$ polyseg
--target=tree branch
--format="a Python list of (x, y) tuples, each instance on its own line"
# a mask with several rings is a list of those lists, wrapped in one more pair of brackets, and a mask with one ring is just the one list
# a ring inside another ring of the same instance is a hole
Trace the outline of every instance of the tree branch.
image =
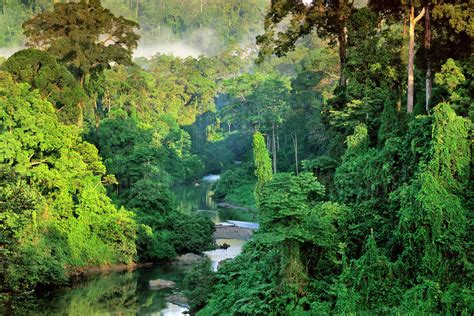
[(425, 8), (424, 7), (416, 18), (415, 17), (414, 24), (415, 24), (424, 16), (425, 12)]
[(38, 165), (42, 163), (47, 162), (47, 159), (42, 160), (38, 161), (30, 162), (30, 166), (32, 167), (33, 166)]

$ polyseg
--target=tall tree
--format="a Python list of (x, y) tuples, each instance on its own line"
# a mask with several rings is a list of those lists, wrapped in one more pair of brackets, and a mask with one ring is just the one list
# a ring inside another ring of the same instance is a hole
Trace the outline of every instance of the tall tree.
[[(116, 17), (107, 9), (103, 8), (99, 0), (81, 0), (80, 2), (60, 3), (55, 3), (53, 11), (48, 11), (39, 14), (23, 24), (24, 32), (27, 38), (27, 46), (45, 50), (58, 57), (61, 62), (65, 63), (83, 87), (86, 79), (90, 75), (97, 74), (110, 67), (111, 62), (122, 64), (131, 64), (132, 52), (137, 46), (139, 37), (135, 32), (139, 25), (122, 17)], [(78, 125), (82, 125), (82, 115), (83, 107), (81, 107), (81, 113)]]
[[(424, 35), (422, 44), (424, 51), (424, 64), (426, 68), (425, 93), (425, 110), (429, 112), (432, 93), (432, 77), (433, 67), (439, 67), (454, 51), (447, 52), (440, 49), (440, 53), (431, 50), (432, 42), (432, 35), (436, 34), (439, 38), (436, 44), (440, 45), (439, 41), (444, 42), (443, 47), (447, 42), (455, 45), (455, 38), (461, 34), (465, 37), (461, 40), (468, 48), (470, 40), (474, 32), (472, 17), (473, 11), (472, 4), (467, 0), (373, 0), (369, 2), (369, 7), (385, 15), (390, 15), (398, 19), (408, 15), (409, 25), (408, 68), (407, 95), (407, 112), (412, 114), (414, 103), (414, 76), (416, 33), (416, 25), (420, 19), (424, 18)], [(458, 55), (466, 54), (465, 50), (460, 49)], [(432, 33), (433, 23), (436, 24), (436, 32)]]
[[(403, 17), (404, 23), (405, 23), (406, 15), (408, 15), (409, 25), (408, 61), (408, 66), (407, 70), (408, 74), (407, 87), (407, 103), (406, 107), (407, 113), (413, 113), (414, 97), (414, 67), (415, 45), (415, 27), (417, 23), (425, 14), (425, 5), (428, 5), (428, 1), (426, 4), (422, 1), (414, 0), (405, 1), (407, 0), (371, 0), (368, 5), (374, 10), (382, 13), (382, 15), (392, 15), (399, 19)], [(404, 35), (405, 33), (405, 24), (404, 25)], [(431, 92), (427, 91), (427, 95)]]
[(247, 124), (255, 129), (264, 130), (267, 134), (268, 147), (271, 148), (274, 174), (277, 172), (278, 129), (289, 109), (289, 96), (291, 88), (288, 78), (273, 74), (254, 73), (256, 74), (247, 74), (226, 82), (227, 89), (227, 93), (232, 97), (240, 104), (242, 120), (249, 123)]
[[(265, 34), (257, 37), (257, 43), (260, 44), (259, 60), (262, 60), (265, 56), (273, 53), (280, 57), (284, 55), (295, 47), (295, 44), (298, 39), (314, 30), (323, 38), (329, 38), (332, 44), (337, 41), (339, 47), (340, 71), (339, 80), (340, 86), (346, 86), (346, 79), (344, 73), (344, 69), (346, 64), (347, 36), (347, 29), (346, 24), (353, 10), (353, 1), (345, 0), (314, 0), (310, 1), (296, 0), (273, 0), (265, 21)], [(285, 23), (286, 19), (290, 19), (284, 32), (280, 31), (283, 23)]]
[(414, 97), (414, 65), (415, 43), (415, 28), (416, 24), (425, 14), (425, 7), (422, 7), (415, 17), (415, 1), (409, 1), (409, 41), (408, 64), (408, 70), (407, 93), (407, 113), (413, 113)]

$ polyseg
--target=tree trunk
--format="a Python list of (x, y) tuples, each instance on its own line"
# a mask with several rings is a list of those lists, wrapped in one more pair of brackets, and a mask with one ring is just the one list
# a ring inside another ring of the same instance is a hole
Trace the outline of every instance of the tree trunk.
[(425, 36), (424, 45), (426, 57), (426, 83), (425, 88), (426, 92), (425, 105), (426, 112), (429, 113), (430, 111), (430, 101), (432, 93), (432, 80), (431, 57), (431, 35), (430, 12), (430, 3), (425, 5)]
[(410, 15), (409, 20), (410, 18), (409, 33), (409, 44), (408, 67), (408, 72), (407, 95), (407, 113), (413, 113), (414, 97), (414, 66), (415, 32), (415, 26), (419, 19), (423, 16), (424, 12), (424, 8), (415, 19), (414, 7), (415, 6), (411, 5), (410, 10)]
[(339, 82), (340, 86), (345, 87), (346, 85), (346, 80), (344, 72), (346, 63), (347, 37), (347, 28), (344, 26), (342, 26), (339, 32), (338, 38), (339, 46), (340, 69), (340, 73)]
[(277, 151), (281, 150), (280, 149), (280, 142), (279, 133), (278, 124), (276, 127), (276, 142), (277, 140), (276, 147)]
[(94, 97), (93, 101), (94, 107), (94, 111), (95, 121), (96, 133), (98, 133), (98, 129), (100, 125), (100, 116), (97, 101), (97, 97), (95, 94)]
[(299, 174), (298, 157), (298, 143), (297, 134), (295, 131), (295, 133), (291, 135), (291, 137), (293, 141), (294, 152), (295, 162), (295, 170), (297, 177)]
[[(77, 106), (78, 108), (78, 115), (77, 124), (79, 128), (81, 128), (83, 127), (84, 117), (83, 113), (84, 111), (84, 100), (80, 100)], [(84, 86), (85, 76), (85, 74), (82, 74), (80, 78), (80, 86), (83, 91)]]
[(275, 123), (273, 123), (272, 126), (272, 155), (273, 171), (276, 175), (277, 169), (277, 165), (276, 167), (277, 162), (276, 149), (276, 142), (275, 127)]
[(270, 149), (271, 147), (272, 149), (271, 144), (271, 139), (269, 135), (270, 134), (266, 134), (265, 136), (266, 140), (266, 147), (269, 151)]

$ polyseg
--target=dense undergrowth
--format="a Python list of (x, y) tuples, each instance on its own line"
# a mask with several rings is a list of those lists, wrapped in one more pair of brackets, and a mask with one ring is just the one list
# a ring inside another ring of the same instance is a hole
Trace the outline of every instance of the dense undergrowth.
[[(454, 112), (449, 105), (444, 103), (437, 106), (432, 117), (420, 116), (412, 121), (405, 136), (389, 138), (382, 148), (368, 148), (366, 127), (360, 125), (348, 139), (346, 152), (335, 176), (337, 202), (326, 201), (325, 188), (307, 173), (296, 176), (288, 174), (278, 174), (263, 188), (260, 199), (260, 214), (261, 228), (239, 257), (224, 264), (217, 274), (204, 308), (198, 314), (203, 315), (238, 314), (274, 314), (276, 310), (283, 314), (346, 313), (425, 313), (442, 312), (469, 315), (472, 305), (472, 291), (470, 281), (471, 266), (468, 255), (470, 245), (469, 234), (473, 214), (467, 207), (466, 191), (469, 180), (470, 156), (468, 133), (471, 123)], [(429, 132), (419, 134), (414, 132), (421, 127)], [(456, 160), (446, 159), (456, 154)], [(397, 163), (406, 161), (403, 168)]]

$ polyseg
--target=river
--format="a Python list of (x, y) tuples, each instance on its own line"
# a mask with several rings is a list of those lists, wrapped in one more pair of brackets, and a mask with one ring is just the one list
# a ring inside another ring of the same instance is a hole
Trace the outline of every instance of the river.
[(184, 213), (189, 214), (197, 213), (210, 218), (216, 224), (229, 221), (246, 222), (256, 222), (257, 220), (255, 212), (241, 209), (223, 208), (218, 207), (217, 203), (212, 198), (213, 193), (212, 189), (215, 182), (219, 179), (219, 175), (208, 175), (200, 181), (193, 184), (176, 186), (173, 190), (176, 196), (177, 204), (179, 210)]
[[(172, 315), (180, 315), (188, 309), (176, 300), (183, 292), (183, 279), (188, 267), (169, 264), (165, 264), (131, 271), (105, 273), (91, 276), (84, 280), (73, 282), (71, 286), (53, 290), (43, 293), (35, 298), (21, 303), (23, 312), (19, 314), (40, 315)], [(225, 223), (241, 227), (258, 228), (258, 224), (249, 222), (255, 221), (253, 214), (242, 210), (218, 209), (216, 204), (212, 199), (212, 182), (217, 180), (219, 176), (211, 176), (203, 178), (198, 184), (181, 186), (174, 188), (177, 199), (179, 211), (189, 214), (195, 212), (209, 217), (216, 223)], [(212, 250), (204, 253), (210, 258), (213, 270), (215, 271), (220, 261), (237, 256), (241, 252), (245, 241), (236, 239), (216, 239), (217, 244), (228, 244), (230, 248)], [(175, 289), (168, 289), (154, 290), (149, 287), (149, 280), (160, 279), (175, 281), (176, 285)]]

